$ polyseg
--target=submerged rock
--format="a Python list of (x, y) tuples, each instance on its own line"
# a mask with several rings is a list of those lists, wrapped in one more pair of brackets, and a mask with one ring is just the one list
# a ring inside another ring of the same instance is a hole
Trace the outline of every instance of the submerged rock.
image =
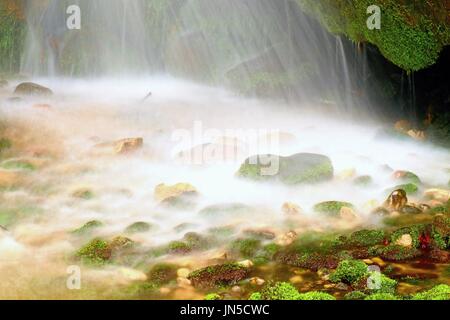
[(228, 285), (232, 285), (246, 278), (249, 273), (249, 269), (240, 265), (236, 263), (230, 263), (226, 264), (209, 266), (205, 268), (197, 270), (189, 274), (188, 279), (191, 280), (193, 286), (197, 288), (210, 288), (218, 286)]
[[(353, 209), (353, 205), (351, 203), (339, 201), (325, 201), (327, 202), (322, 202), (315, 205), (314, 207), (314, 211), (318, 213), (326, 215), (330, 217), (339, 217), (341, 216), (341, 212), (343, 208)], [(348, 210), (343, 210), (347, 211), (348, 214)]]
[(16, 88), (14, 92), (16, 94), (21, 95), (38, 96), (36, 95), (44, 96), (48, 96), (53, 94), (52, 90), (50, 90), (50, 89), (35, 83), (29, 82), (26, 82), (19, 84)]
[(324, 155), (305, 153), (300, 153), (287, 157), (283, 157), (275, 155), (259, 155), (248, 158), (241, 166), (236, 175), (256, 181), (277, 180), (289, 185), (326, 181), (333, 178), (333, 167), (330, 159)]

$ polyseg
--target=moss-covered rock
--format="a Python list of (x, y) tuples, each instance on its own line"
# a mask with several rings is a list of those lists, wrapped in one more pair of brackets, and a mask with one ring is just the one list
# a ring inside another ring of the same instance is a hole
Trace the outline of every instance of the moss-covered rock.
[(421, 237), (427, 230), (426, 231), (427, 227), (426, 225), (416, 225), (412, 226), (401, 228), (393, 232), (391, 236), (391, 241), (392, 243), (396, 243), (403, 235), (410, 235), (412, 240), (412, 248), (419, 248), (421, 245)]
[(364, 278), (368, 274), (368, 270), (367, 266), (364, 262), (357, 260), (343, 260), (338, 266), (334, 272), (330, 276), (330, 281), (337, 283), (338, 282), (342, 282), (348, 284), (352, 284), (357, 282)]
[(219, 294), (213, 293), (209, 293), (211, 294), (207, 294), (204, 298), (204, 300), (208, 301), (217, 300), (222, 300), (221, 296)]
[(237, 173), (238, 176), (258, 181), (276, 180), (289, 185), (319, 182), (328, 180), (333, 177), (333, 167), (330, 159), (324, 155), (304, 153), (299, 153), (288, 157), (284, 157), (273, 155), (260, 155), (251, 157), (245, 160)]
[(370, 295), (369, 295), (363, 300), (402, 300), (401, 298), (393, 294), (387, 293), (375, 293)]
[(400, 170), (393, 172), (393, 178), (396, 180), (398, 180), (405, 184), (411, 183), (416, 185), (420, 185), (421, 184), (421, 180), (420, 179), (415, 173), (409, 171), (405, 171)]
[(443, 284), (439, 285), (438, 285), (427, 291), (421, 292), (414, 295), (413, 294), (412, 300), (450, 300), (450, 286)]
[(298, 300), (336, 300), (336, 299), (333, 295), (323, 292), (316, 291), (313, 291), (305, 293), (300, 293), (298, 297)]
[(101, 221), (97, 220), (91, 220), (79, 228), (76, 229), (72, 231), (72, 234), (85, 236), (86, 235), (92, 234), (93, 231), (98, 228), (104, 225), (103, 224)]
[(94, 265), (101, 265), (107, 262), (111, 257), (111, 250), (107, 241), (100, 239), (94, 239), (85, 245), (76, 252), (76, 256), (81, 259), (82, 262), (87, 264)]
[(389, 245), (381, 247), (371, 248), (371, 254), (375, 256), (380, 256), (383, 260), (390, 261), (404, 261), (413, 259), (421, 256), (422, 252), (418, 249), (414, 248), (409, 248), (394, 244)]
[(269, 283), (261, 292), (261, 300), (298, 300), (300, 295), (296, 288), (291, 284), (286, 282), (277, 282), (275, 283)]
[(199, 288), (208, 288), (226, 285), (233, 285), (247, 277), (249, 273), (248, 269), (236, 263), (229, 263), (227, 264), (215, 265), (206, 267), (202, 269), (196, 270), (189, 274), (188, 279), (191, 280), (193, 286)]
[(368, 295), (361, 291), (354, 291), (347, 293), (344, 297), (345, 300), (364, 300), (367, 296)]
[(369, 247), (381, 244), (383, 243), (386, 237), (385, 231), (381, 230), (359, 230), (352, 233), (345, 241), (345, 246), (356, 247)]
[(124, 231), (125, 233), (129, 234), (140, 233), (149, 231), (152, 227), (152, 225), (146, 222), (135, 222), (128, 226)]
[(314, 207), (314, 211), (331, 217), (339, 217), (341, 209), (344, 207), (353, 208), (353, 206), (351, 203), (339, 201), (325, 201), (327, 202), (322, 202), (315, 205)]
[(390, 0), (381, 0), (376, 3), (381, 9), (381, 30), (370, 30), (367, 26), (368, 13), (367, 8), (375, 3), (371, 0), (348, 1), (344, 0), (297, 0), (297, 2), (304, 10), (317, 18), (331, 33), (344, 34), (351, 39), (358, 42), (366, 41), (376, 45), (387, 59), (402, 68), (409, 71), (416, 71), (427, 67), (435, 63), (438, 58), (440, 52), (444, 46), (450, 44), (450, 28), (447, 22), (445, 11), (441, 9), (442, 4), (440, 0), (431, 0), (420, 4), (416, 2), (407, 3)]
[(160, 263), (155, 265), (150, 269), (150, 270), (147, 275), (149, 281), (158, 285), (160, 285), (168, 283), (177, 279), (177, 266), (173, 264), (165, 263)]
[(417, 193), (419, 189), (418, 186), (413, 183), (408, 183), (406, 184), (398, 185), (391, 189), (391, 191), (394, 190), (403, 190), (405, 191), (407, 195), (413, 195)]

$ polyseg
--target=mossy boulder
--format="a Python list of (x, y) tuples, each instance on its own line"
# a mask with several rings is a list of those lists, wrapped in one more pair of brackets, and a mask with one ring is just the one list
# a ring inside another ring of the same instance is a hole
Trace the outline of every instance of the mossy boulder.
[(173, 264), (165, 263), (160, 263), (151, 267), (150, 271), (147, 273), (148, 281), (152, 282), (158, 285), (160, 285), (168, 283), (177, 279), (177, 266)]
[(405, 191), (407, 195), (413, 195), (417, 193), (419, 189), (417, 185), (413, 183), (408, 183), (406, 184), (398, 185), (391, 189), (390, 191), (399, 190), (403, 190)]
[(352, 291), (346, 294), (344, 297), (345, 300), (364, 300), (367, 296), (367, 294), (361, 291), (355, 290), (357, 291)]
[(357, 260), (343, 260), (338, 266), (334, 272), (330, 276), (330, 281), (337, 283), (342, 282), (348, 284), (352, 284), (356, 283), (362, 279), (368, 274), (368, 270), (367, 266), (364, 262)]
[(393, 294), (389, 293), (375, 293), (370, 295), (369, 295), (363, 300), (402, 300), (401, 298)]
[(103, 223), (101, 221), (97, 220), (91, 220), (79, 228), (76, 229), (72, 231), (72, 234), (86, 236), (84, 235), (89, 235), (93, 233), (95, 229), (97, 229), (102, 226), (103, 226)]
[(285, 184), (291, 185), (307, 183), (312, 183), (330, 180), (333, 176), (333, 167), (330, 159), (324, 155), (307, 153), (299, 153), (288, 157), (284, 157), (275, 155), (259, 155), (248, 158), (241, 166), (236, 176), (256, 181), (279, 181)]
[(409, 171), (405, 171), (399, 170), (400, 171), (395, 171), (393, 174), (393, 178), (396, 180), (398, 180), (405, 184), (411, 183), (416, 185), (420, 185), (421, 183), (421, 181), (419, 177), (414, 173)]
[(298, 291), (292, 284), (285, 282), (277, 282), (275, 283), (269, 283), (261, 292), (261, 300), (298, 300), (300, 295)]
[(352, 233), (344, 242), (346, 246), (353, 247), (369, 247), (382, 244), (386, 237), (386, 232), (383, 230), (359, 230)]
[(53, 94), (52, 90), (41, 85), (34, 83), (29, 82), (25, 82), (20, 84), (16, 87), (14, 93), (18, 95), (37, 96), (35, 95), (44, 96), (48, 96)]
[(445, 284), (440, 284), (427, 291), (421, 292), (414, 295), (413, 294), (412, 300), (450, 300), (450, 286)]
[(298, 297), (298, 300), (336, 300), (336, 298), (332, 295), (325, 292), (315, 291), (309, 291), (311, 292), (304, 293), (300, 293)]
[(152, 225), (146, 222), (140, 222), (142, 221), (133, 223), (127, 227), (125, 227), (127, 228), (123, 231), (128, 234), (141, 233), (149, 231), (152, 227)]
[(322, 202), (315, 205), (314, 207), (314, 211), (321, 214), (331, 217), (339, 217), (342, 208), (345, 207), (349, 208), (353, 208), (353, 206), (351, 203), (339, 201), (325, 201), (327, 202)]
[(226, 286), (235, 284), (240, 281), (246, 278), (250, 270), (236, 263), (228, 263), (224, 264), (210, 266), (194, 271), (188, 275), (188, 279), (191, 280), (193, 286), (197, 288), (210, 288), (220, 286)]
[(343, 0), (296, 0), (303, 10), (315, 17), (331, 32), (337, 34), (343, 34), (354, 41), (371, 43), (377, 46), (383, 55), (389, 60), (398, 66), (408, 71), (416, 71), (431, 66), (436, 62), (443, 47), (450, 44), (450, 30), (446, 14), (446, 10), (442, 10), (442, 2), (438, 0), (431, 0), (421, 4), (414, 2), (407, 3), (390, 0), (383, 0), (376, 3), (381, 9), (381, 29), (370, 30), (367, 26), (368, 13), (367, 8), (375, 3), (370, 0), (347, 1)]
[(431, 234), (433, 242), (433, 245), (441, 249), (446, 249), (450, 248), (450, 217), (440, 216), (436, 216), (433, 220), (431, 227)]
[(404, 261), (414, 259), (419, 257), (423, 254), (419, 249), (413, 248), (409, 248), (399, 245), (391, 244), (387, 246), (377, 247), (371, 248), (371, 255), (378, 256), (387, 261)]
[(101, 265), (107, 262), (111, 257), (111, 250), (107, 241), (100, 239), (94, 239), (85, 245), (76, 252), (76, 256), (81, 259), (82, 262), (91, 265)]

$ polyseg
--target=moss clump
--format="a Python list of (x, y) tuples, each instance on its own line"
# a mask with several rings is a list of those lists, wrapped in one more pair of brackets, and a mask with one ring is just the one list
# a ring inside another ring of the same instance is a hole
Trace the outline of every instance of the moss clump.
[(76, 252), (76, 256), (81, 259), (82, 262), (87, 264), (94, 265), (102, 265), (106, 263), (111, 257), (111, 249), (107, 241), (98, 238), (94, 239), (81, 248)]
[(203, 250), (209, 248), (212, 243), (213, 239), (214, 238), (208, 237), (208, 238), (203, 236), (198, 233), (193, 232), (189, 232), (184, 235), (183, 240), (189, 247), (192, 250)]
[(12, 144), (10, 140), (6, 138), (0, 138), (0, 155), (6, 150), (11, 148), (12, 146)]
[(149, 231), (151, 229), (151, 225), (149, 223), (143, 222), (135, 222), (127, 227), (124, 231), (126, 233), (131, 234), (145, 232)]
[(413, 294), (412, 300), (450, 300), (450, 286), (443, 284), (439, 285), (438, 285), (427, 291), (421, 292), (414, 295)]
[(340, 210), (344, 207), (353, 208), (353, 206), (351, 203), (339, 201), (326, 201), (328, 202), (323, 202), (319, 203), (314, 206), (314, 211), (331, 217), (338, 217), (340, 213)]
[(180, 241), (173, 241), (169, 243), (168, 247), (168, 251), (169, 253), (180, 254), (184, 254), (188, 253), (192, 251), (192, 249), (186, 242)]
[(415, 248), (407, 248), (399, 245), (391, 244), (384, 247), (375, 247), (370, 249), (370, 253), (375, 256), (379, 256), (383, 259), (387, 261), (403, 261), (413, 259), (418, 257), (422, 254), (421, 251)]
[(401, 189), (405, 191), (407, 195), (412, 195), (417, 193), (419, 189), (416, 184), (411, 183), (406, 184), (398, 185), (393, 188), (389, 191), (391, 192), (395, 190)]
[(431, 230), (431, 233), (434, 245), (441, 249), (445, 249), (450, 247), (450, 217), (438, 216), (433, 219)]
[(79, 235), (87, 235), (91, 234), (94, 230), (104, 225), (103, 224), (101, 221), (95, 220), (93, 220), (86, 223), (82, 226), (79, 228), (72, 231), (72, 234)]
[(262, 300), (299, 300), (300, 294), (297, 290), (292, 284), (285, 282), (277, 282), (275, 283), (270, 283), (262, 290), (261, 295)]
[(343, 282), (349, 284), (354, 284), (362, 279), (368, 274), (368, 270), (367, 266), (364, 262), (357, 260), (345, 260), (340, 262), (337, 268), (330, 276), (330, 281), (335, 282)]
[(261, 241), (256, 239), (250, 239), (240, 239), (234, 240), (231, 244), (231, 249), (236, 252), (240, 254), (242, 257), (247, 258), (251, 258), (255, 257), (257, 253), (261, 248)]
[(370, 272), (368, 276), (372, 277), (375, 282), (374, 284), (379, 285), (379, 287), (371, 289), (374, 293), (387, 293), (394, 294), (396, 290), (398, 283), (396, 280), (390, 278), (383, 274), (379, 272)]
[(401, 298), (393, 294), (387, 293), (375, 293), (370, 295), (369, 295), (363, 300), (401, 300)]
[(364, 176), (360, 176), (354, 179), (353, 183), (356, 185), (361, 186), (367, 186), (371, 184), (372, 184), (373, 180), (371, 176), (365, 175)]
[(386, 233), (382, 230), (360, 230), (351, 234), (345, 242), (350, 246), (363, 247), (368, 247), (376, 245), (382, 244), (386, 237)]
[(415, 225), (413, 226), (401, 228), (393, 232), (391, 236), (391, 242), (394, 243), (405, 234), (409, 234), (411, 236), (412, 240), (412, 247), (415, 248), (419, 248), (421, 244), (420, 243), (420, 237), (425, 231), (426, 233), (426, 225)]
[(220, 295), (215, 293), (209, 293), (211, 294), (207, 294), (204, 298), (204, 300), (210, 301), (215, 300), (220, 300), (222, 299)]
[(246, 159), (237, 173), (238, 176), (257, 181), (276, 180), (289, 185), (308, 183), (312, 183), (329, 180), (333, 177), (333, 167), (330, 159), (324, 155), (303, 153), (299, 153), (288, 157), (283, 157), (275, 155), (259, 155)]
[(20, 59), (26, 32), (26, 24), (23, 12), (22, 1), (14, 0), (0, 1), (0, 71), (7, 72), (17, 72), (20, 67)]
[(32, 171), (36, 170), (36, 168), (33, 164), (26, 160), (6, 160), (8, 161), (4, 161), (1, 165), (2, 168), (10, 170), (19, 170)]
[(382, 0), (377, 3), (381, 9), (381, 30), (370, 30), (367, 26), (367, 20), (369, 16), (366, 12), (368, 7), (374, 4), (371, 0), (348, 1), (344, 0), (297, 0), (300, 6), (308, 13), (316, 17), (331, 33), (344, 34), (351, 39), (358, 42), (367, 41), (377, 46), (386, 58), (407, 71), (416, 71), (427, 67), (435, 63), (442, 48), (450, 43), (450, 34), (445, 11), (441, 9), (443, 3), (439, 0), (431, 0), (421, 4), (417, 2), (406, 3), (389, 0)]
[(298, 299), (299, 300), (336, 300), (336, 298), (332, 295), (324, 292), (314, 291), (310, 291), (312, 292), (303, 293), (299, 294)]
[(191, 280), (193, 286), (197, 288), (208, 288), (220, 286), (225, 286), (232, 285), (244, 279), (248, 276), (249, 270), (246, 268), (236, 263), (229, 263), (227, 264), (215, 265), (204, 268), (194, 271), (189, 274), (188, 279)]
[(367, 296), (368, 295), (363, 292), (359, 291), (354, 291), (347, 293), (344, 297), (345, 300), (364, 300)]
[(154, 265), (150, 270), (147, 275), (149, 281), (158, 285), (166, 284), (167, 283), (171, 281), (176, 279), (177, 275), (177, 266), (172, 264), (164, 263), (161, 263)]
[(408, 171), (398, 171), (394, 173), (394, 177), (402, 182), (406, 184), (411, 183), (416, 185), (420, 185), (421, 184), (421, 180), (420, 179), (417, 175), (412, 172)]
[(259, 292), (255, 292), (253, 293), (249, 296), (248, 300), (252, 300), (256, 301), (263, 300), (262, 298), (262, 294)]

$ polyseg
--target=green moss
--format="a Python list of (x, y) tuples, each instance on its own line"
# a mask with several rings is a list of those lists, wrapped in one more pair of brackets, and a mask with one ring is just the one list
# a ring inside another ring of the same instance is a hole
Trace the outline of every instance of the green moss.
[(0, 155), (6, 150), (11, 148), (12, 146), (12, 144), (10, 140), (6, 138), (0, 138)]
[(351, 234), (346, 242), (348, 244), (352, 246), (363, 247), (367, 247), (377, 245), (383, 243), (384, 240), (386, 236), (385, 232), (382, 230), (360, 230)]
[(111, 251), (107, 242), (98, 238), (91, 241), (81, 248), (76, 252), (76, 256), (81, 259), (83, 263), (94, 265), (102, 265), (106, 263), (110, 259), (111, 255)]
[(412, 298), (412, 300), (450, 300), (450, 286), (443, 284), (439, 285), (438, 285), (427, 291), (422, 292), (415, 294)]
[(248, 300), (254, 300), (256, 301), (263, 300), (262, 298), (262, 294), (258, 292), (255, 292), (250, 295)]
[(391, 189), (390, 192), (391, 192), (395, 190), (401, 189), (405, 191), (408, 195), (413, 195), (417, 193), (418, 191), (418, 186), (412, 183), (409, 183), (407, 184), (398, 185)]
[(36, 169), (36, 168), (33, 164), (26, 160), (6, 160), (8, 161), (4, 161), (1, 165), (2, 168), (10, 170), (19, 170), (32, 171)]
[(387, 293), (375, 293), (370, 295), (369, 295), (363, 300), (401, 300), (401, 298), (393, 294)]
[(194, 287), (204, 288), (208, 288), (220, 286), (225, 286), (232, 285), (242, 280), (247, 277), (249, 270), (246, 268), (236, 263), (228, 263), (226, 264), (222, 264), (210, 266), (191, 272), (187, 278), (191, 280)]
[(412, 184), (419, 185), (421, 184), (421, 180), (420, 179), (417, 175), (412, 172), (408, 171), (401, 171), (401, 175), (399, 178), (402, 182), (406, 184), (410, 183)]
[(368, 274), (368, 270), (367, 266), (364, 262), (357, 260), (345, 260), (340, 262), (337, 268), (330, 276), (330, 281), (335, 282), (343, 282), (348, 284), (352, 284), (357, 282), (362, 279)]
[(211, 294), (207, 294), (204, 298), (204, 300), (209, 300), (207, 301), (216, 300), (220, 300), (222, 299), (220, 295), (215, 293), (209, 293)]
[(168, 247), (168, 251), (171, 253), (182, 254), (190, 252), (192, 249), (188, 244), (182, 241), (173, 241), (169, 243)]
[(347, 293), (344, 297), (345, 300), (364, 300), (367, 296), (368, 295), (363, 292), (359, 291), (354, 291)]
[(247, 258), (253, 258), (261, 248), (261, 241), (256, 239), (250, 239), (252, 238), (248, 239), (238, 239), (232, 242), (231, 245), (232, 250), (238, 252), (242, 257)]
[(9, 5), (12, 1), (7, 2), (3, 1), (0, 4), (0, 71), (11, 73), (19, 71), (21, 54), (25, 37), (26, 30), (26, 26), (18, 1), (14, 1), (15, 9), (11, 11)]
[(125, 233), (131, 234), (135, 233), (139, 233), (148, 231), (151, 229), (151, 225), (149, 223), (143, 222), (136, 222), (130, 225), (125, 229)]
[(328, 202), (323, 202), (319, 203), (314, 206), (314, 211), (332, 217), (338, 217), (342, 208), (345, 207), (353, 208), (353, 206), (351, 203), (338, 201), (326, 201)]
[[(379, 280), (379, 283), (374, 283), (380, 286), (371, 290), (375, 293), (385, 293), (394, 294), (396, 290), (398, 283), (396, 280), (392, 279), (381, 273), (377, 272), (369, 272), (369, 276), (374, 277), (374, 280)], [(379, 277), (379, 279), (376, 278)]]
[(391, 242), (394, 243), (405, 234), (409, 234), (411, 236), (412, 240), (412, 247), (417, 249), (420, 245), (420, 241), (419, 239), (422, 233), (426, 231), (426, 225), (415, 225), (413, 226), (412, 226), (401, 228), (393, 232), (391, 236)]
[(261, 295), (262, 300), (299, 300), (300, 295), (296, 288), (292, 284), (285, 282), (277, 282), (269, 284), (262, 290)]
[(367, 186), (371, 184), (372, 184), (373, 180), (371, 176), (365, 175), (366, 176), (361, 176), (354, 179), (353, 183), (356, 185), (361, 186)]
[(154, 265), (150, 270), (147, 275), (150, 282), (159, 285), (165, 284), (170, 282), (171, 281), (176, 279), (177, 275), (177, 266), (173, 264), (165, 263), (161, 263)]
[(79, 228), (72, 231), (71, 233), (77, 235), (86, 235), (90, 234), (96, 229), (104, 225), (103, 224), (101, 221), (95, 220), (93, 220), (86, 223), (82, 226)]
[(356, 42), (366, 41), (376, 45), (384, 56), (398, 66), (408, 71), (416, 71), (427, 67), (435, 63), (442, 48), (450, 43), (450, 29), (446, 21), (445, 10), (441, 10), (441, 0), (431, 0), (421, 5), (416, 2), (407, 3), (388, 0), (382, 0), (376, 3), (381, 9), (381, 30), (369, 30), (366, 24), (369, 15), (365, 12), (369, 6), (375, 4), (370, 0), (349, 1), (343, 0), (296, 0), (305, 11), (314, 16), (331, 32), (338, 34), (344, 34), (349, 38)]
[(382, 247), (374, 247), (369, 250), (370, 254), (374, 256), (379, 256), (385, 260), (390, 261), (403, 261), (412, 259), (417, 257), (421, 255), (420, 249), (412, 248), (407, 248), (399, 245), (392, 244)]
[(336, 300), (336, 298), (334, 296), (324, 292), (312, 291), (311, 292), (303, 293), (299, 294), (298, 299), (299, 300)]

